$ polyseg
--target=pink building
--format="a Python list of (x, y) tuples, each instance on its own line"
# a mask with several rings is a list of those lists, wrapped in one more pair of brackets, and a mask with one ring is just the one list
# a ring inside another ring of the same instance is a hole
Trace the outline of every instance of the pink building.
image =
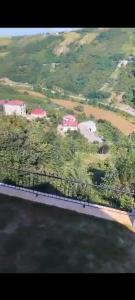
[(58, 131), (62, 133), (64, 133), (68, 131), (68, 130), (73, 131), (78, 131), (78, 123), (75, 116), (73, 115), (67, 115), (65, 116), (64, 116), (62, 121), (61, 124), (58, 125)]
[(42, 118), (47, 117), (47, 112), (39, 108), (34, 109), (31, 113), (31, 117), (34, 118)]
[(26, 114), (26, 107), (25, 103), (21, 100), (0, 100), (0, 105), (2, 106), (5, 113), (5, 115), (20, 115), (25, 116)]
[(8, 102), (9, 101), (4, 100), (0, 100), (0, 105), (2, 105), (2, 106)]

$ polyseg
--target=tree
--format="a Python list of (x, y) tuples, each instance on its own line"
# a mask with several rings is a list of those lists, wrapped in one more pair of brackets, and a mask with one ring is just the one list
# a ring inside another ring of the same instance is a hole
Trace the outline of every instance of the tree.
[(99, 152), (100, 154), (104, 154), (108, 153), (109, 149), (109, 146), (108, 145), (104, 145), (100, 147)]
[(104, 184), (112, 189), (114, 189), (113, 193), (111, 189), (109, 192), (109, 188), (107, 191), (108, 193), (108, 197), (112, 197), (119, 202), (120, 207), (125, 208), (129, 207), (127, 208), (131, 209), (133, 205), (133, 197), (132, 192), (135, 188), (135, 156), (133, 152), (128, 153), (127, 150), (123, 150), (123, 152), (119, 153), (118, 154), (116, 159), (112, 168), (107, 171), (105, 176), (103, 179)]

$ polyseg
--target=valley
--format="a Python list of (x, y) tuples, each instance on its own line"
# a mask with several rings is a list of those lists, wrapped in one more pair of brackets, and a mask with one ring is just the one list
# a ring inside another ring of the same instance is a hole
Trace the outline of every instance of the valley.
[[(1, 139), (0, 158), (2, 163), (19, 168), (26, 168), (32, 172), (48, 172), (70, 179), (83, 180), (89, 184), (96, 184), (105, 183), (117, 187), (121, 190), (124, 184), (131, 192), (134, 185), (134, 158), (132, 150), (135, 146), (135, 104), (134, 91), (135, 81), (134, 48), (131, 42), (134, 38), (135, 29), (113, 28), (108, 29), (98, 28), (83, 28), (76, 32), (56, 34), (12, 37), (8, 39), (0, 39), (0, 101), (13, 101), (17, 99), (23, 101), (26, 106), (26, 112), (25, 116), (4, 115), (1, 111), (0, 120), (0, 133)], [(109, 203), (110, 199), (109, 188), (106, 196), (93, 187), (88, 195), (98, 203)], [(129, 196), (115, 193), (113, 197), (119, 207), (126, 209), (130, 207), (133, 199)], [(96, 126), (96, 132), (90, 132), (92, 128), (86, 129), (81, 127), (90, 123)], [(73, 119), (64, 121), (66, 115)], [(120, 94), (124, 97), (119, 102)], [(7, 171), (4, 178), (9, 176)], [(47, 118), (43, 117), (47, 112)], [(112, 176), (115, 172), (116, 176)]]
[(135, 258), (134, 250), (135, 242), (134, 230), (135, 222), (135, 75), (135, 28), (83, 28), (65, 32), (49, 32), (31, 35), (23, 35), (0, 38), (0, 243), (0, 272), (90, 272), (135, 272)]

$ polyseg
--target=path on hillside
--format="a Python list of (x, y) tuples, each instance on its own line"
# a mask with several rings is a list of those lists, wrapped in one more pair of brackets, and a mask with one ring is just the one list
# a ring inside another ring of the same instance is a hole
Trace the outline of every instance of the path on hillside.
[[(109, 105), (110, 105), (110, 108), (111, 106), (111, 101), (114, 99), (116, 99), (116, 101), (113, 105), (114, 108), (118, 109), (127, 113), (131, 115), (131, 116), (135, 116), (135, 109), (131, 106), (127, 104), (123, 103), (123, 99), (122, 98), (125, 93), (123, 92), (119, 94), (121, 95), (116, 95), (116, 93), (113, 89), (111, 85), (112, 84), (107, 82), (105, 83), (104, 83), (102, 87), (101, 86), (100, 91), (104, 91), (112, 93), (111, 94), (111, 95), (107, 100), (107, 104), (105, 102), (104, 105)], [(109, 80), (114, 80), (118, 79), (120, 72), (120, 68), (118, 68), (118, 64), (115, 69), (111, 74), (109, 78)], [(121, 97), (121, 101), (118, 100), (118, 97)]]
[[(105, 120), (109, 122), (111, 122), (112, 125), (120, 130), (123, 134), (128, 135), (131, 133), (135, 132), (135, 124), (132, 123), (124, 118), (124, 117), (117, 115), (117, 113), (100, 108), (85, 104), (79, 104), (81, 106), (83, 106), (85, 114), (88, 116), (93, 115), (97, 120), (100, 119)], [(68, 100), (56, 99), (52, 99), (51, 101), (56, 104), (66, 108), (69, 109), (74, 109), (78, 104), (78, 102)]]

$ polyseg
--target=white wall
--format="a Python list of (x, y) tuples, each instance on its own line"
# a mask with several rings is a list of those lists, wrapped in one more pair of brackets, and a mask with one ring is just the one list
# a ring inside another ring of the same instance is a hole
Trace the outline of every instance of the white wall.
[(37, 118), (41, 118), (41, 119), (47, 116), (45, 115), (47, 114), (41, 115), (31, 114), (31, 118), (36, 119)]
[(70, 127), (66, 126), (68, 127), (63, 127), (63, 132), (67, 132), (68, 130), (73, 131), (78, 131), (78, 127), (77, 126), (75, 127)]
[(14, 115), (12, 114), (19, 115), (26, 115), (26, 105), (24, 104), (20, 106), (19, 105), (15, 105), (5, 104), (4, 106), (5, 114), (8, 115)]

